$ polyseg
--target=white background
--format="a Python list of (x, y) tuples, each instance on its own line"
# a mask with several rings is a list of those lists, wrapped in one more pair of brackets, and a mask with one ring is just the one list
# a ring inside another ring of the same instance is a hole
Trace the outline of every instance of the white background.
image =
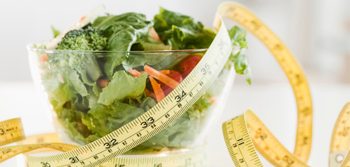
[[(313, 166), (327, 166), (329, 141), (334, 122), (343, 105), (350, 100), (350, 67), (350, 15), (349, 11), (350, 1), (344, 0), (240, 0), (268, 24), (293, 51), (303, 66), (310, 81), (315, 108), (314, 141), (311, 158), (309, 164)], [(43, 105), (31, 81), (25, 46), (29, 43), (47, 40), (51, 38), (51, 25), (63, 30), (82, 16), (103, 3), (111, 13), (119, 13), (129, 11), (136, 11), (145, 13), (150, 17), (157, 12), (160, 6), (190, 15), (210, 26), (217, 6), (221, 0), (132, 0), (30, 0), (0, 0), (0, 120), (19, 116), (23, 118), (27, 134), (33, 134), (53, 131), (50, 114)], [(253, 86), (247, 86), (242, 78), (238, 78), (227, 104), (222, 120), (226, 120), (244, 111), (249, 107), (253, 108), (272, 131), (291, 151), (294, 146), (295, 130), (296, 121), (294, 99), (291, 91), (283, 74), (279, 69), (277, 64), (261, 44), (249, 35), (249, 49), (248, 54), (253, 72)], [(221, 167), (233, 166), (222, 141), (220, 129), (218, 124), (209, 135), (211, 163)], [(16, 165), (16, 160), (12, 160), (0, 166), (12, 167)]]
[[(52, 25), (62, 30), (74, 23), (83, 15), (88, 13), (97, 7), (102, 5), (106, 6), (107, 11), (114, 13), (120, 13), (128, 11), (133, 11), (145, 13), (150, 18), (157, 12), (160, 6), (190, 15), (211, 27), (216, 8), (222, 0), (126, 0), (22, 0), (0, 0), (0, 82), (17, 81), (30, 81), (30, 75), (27, 61), (26, 46), (29, 43), (45, 41), (49, 40), (52, 36), (50, 28)], [(350, 77), (344, 71), (349, 70), (346, 66), (350, 61), (350, 15), (348, 10), (350, 1), (344, 0), (237, 0), (247, 6), (252, 10), (270, 26), (291, 49), (295, 54), (309, 73), (323, 81), (327, 80), (338, 81), (349, 81)], [(258, 69), (254, 71), (256, 81), (277, 81), (271, 77), (271, 74), (278, 75), (274, 69), (276, 65), (263, 47), (254, 40), (250, 40), (250, 45), (249, 55), (252, 66)]]

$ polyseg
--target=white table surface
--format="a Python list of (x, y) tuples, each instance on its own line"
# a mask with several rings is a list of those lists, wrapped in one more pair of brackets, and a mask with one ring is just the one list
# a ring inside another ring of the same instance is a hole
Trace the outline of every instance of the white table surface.
[[(284, 145), (291, 150), (294, 146), (296, 118), (294, 99), (291, 90), (287, 84), (263, 85), (256, 84), (252, 86), (240, 85), (234, 87), (230, 95), (223, 114), (220, 120), (227, 120), (249, 108), (253, 108), (257, 114)], [(312, 166), (322, 167), (328, 165), (328, 155), (330, 139), (333, 126), (338, 114), (345, 103), (350, 100), (350, 85), (324, 84), (311, 84), (314, 104), (314, 133), (313, 148), (309, 164)], [(51, 116), (41, 101), (39, 94), (31, 83), (0, 83), (0, 120), (3, 120), (15, 117), (21, 117), (25, 127), (25, 131), (27, 135), (49, 132), (54, 131), (51, 120)], [(233, 166), (232, 162), (225, 147), (222, 136), (219, 121), (212, 129), (208, 135), (209, 148), (208, 149), (210, 166), (227, 167)], [(15, 158), (0, 164), (1, 167), (10, 167), (19, 166), (20, 160)], [(266, 166), (269, 166), (265, 161)]]

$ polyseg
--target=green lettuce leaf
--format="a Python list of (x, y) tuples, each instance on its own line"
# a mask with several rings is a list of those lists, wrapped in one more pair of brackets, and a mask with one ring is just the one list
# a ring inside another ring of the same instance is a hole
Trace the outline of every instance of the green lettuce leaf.
[(194, 19), (189, 16), (183, 15), (182, 14), (167, 10), (161, 7), (159, 12), (154, 18), (154, 27), (163, 42), (172, 46), (172, 49), (183, 49), (208, 48), (215, 37), (215, 33), (211, 30), (205, 28), (203, 24), (194, 20)]
[(80, 76), (82, 81), (87, 85), (92, 86), (96, 83), (97, 79), (101, 77), (102, 75), (102, 71), (101, 71), (97, 61), (97, 59), (93, 53), (79, 54), (72, 53), (66, 57), (69, 58), (69, 66), (73, 69), (78, 72)]
[(106, 88), (103, 89), (98, 100), (98, 103), (106, 105), (110, 105), (111, 104), (116, 100), (121, 100), (127, 97), (135, 98), (143, 94), (145, 89), (146, 85), (147, 74), (143, 73), (141, 76), (136, 78), (128, 74), (124, 71), (117, 71), (113, 76), (113, 78)]
[(109, 133), (118, 128), (119, 128), (143, 113), (144, 113), (144, 110), (135, 106), (115, 101), (115, 102), (107, 106), (103, 105), (97, 105), (90, 110), (83, 118), (82, 121), (93, 134), (99, 137), (101, 137)]
[(69, 83), (70, 85), (71, 86), (72, 86), (74, 90), (82, 96), (87, 96), (88, 94), (86, 87), (85, 87), (83, 82), (80, 80), (79, 76), (76, 71), (72, 70), (66, 70), (64, 75), (65, 77), (65, 81)]
[(82, 122), (83, 113), (78, 111), (74, 109), (66, 108), (62, 108), (58, 114), (59, 120), (63, 127), (64, 125), (65, 129), (66, 127), (65, 132), (76, 141), (82, 143), (80, 144), (84, 144), (84, 141), (88, 140), (89, 136), (91, 133), (87, 127)]
[(50, 90), (49, 89), (50, 93), (49, 96), (50, 102), (55, 110), (55, 111), (60, 112), (62, 108), (63, 105), (71, 100), (74, 96), (73, 91), (72, 93), (71, 89), (68, 84), (58, 84)]
[(250, 70), (247, 58), (245, 54), (245, 51), (248, 46), (246, 38), (246, 31), (245, 31), (237, 26), (233, 26), (229, 31), (229, 34), (231, 38), (232, 42), (232, 45), (235, 47), (239, 47), (239, 51), (235, 53), (231, 53), (230, 58), (229, 56), (229, 61), (226, 67), (231, 65), (228, 64), (232, 63), (234, 64), (235, 70), (237, 74), (244, 75), (246, 76), (246, 80), (248, 84), (251, 84), (250, 71)]
[(121, 65), (128, 55), (124, 51), (130, 51), (132, 46), (136, 42), (139, 37), (147, 33), (152, 24), (150, 21), (147, 21), (145, 15), (137, 13), (126, 13), (119, 15), (112, 15), (99, 17), (93, 22), (93, 26), (99, 31), (101, 31), (104, 36), (108, 38), (108, 45), (107, 49), (110, 51), (116, 51), (120, 53), (113, 53), (107, 55), (107, 60), (105, 64), (105, 71), (108, 77), (111, 78), (117, 66)]
[(49, 92), (50, 101), (53, 106), (58, 113), (63, 106), (68, 104), (76, 109), (80, 111), (87, 111), (93, 104), (93, 98), (97, 99), (96, 98), (98, 91), (93, 91), (96, 90), (96, 80), (101, 74), (97, 65), (94, 57), (89, 55), (77, 55), (72, 53), (62, 54), (57, 55), (55, 54), (49, 55), (49, 61), (45, 64), (49, 70), (43, 73), (43, 83), (47, 92)]

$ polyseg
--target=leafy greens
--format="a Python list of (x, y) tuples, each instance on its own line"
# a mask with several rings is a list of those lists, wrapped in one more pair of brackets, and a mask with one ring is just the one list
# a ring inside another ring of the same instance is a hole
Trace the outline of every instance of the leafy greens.
[[(158, 70), (176, 70), (179, 63), (189, 55), (188, 53), (163, 53), (151, 54), (127, 51), (148, 51), (161, 50), (196, 49), (208, 48), (215, 37), (215, 32), (207, 28), (201, 23), (188, 16), (161, 8), (158, 14), (150, 21), (142, 14), (130, 12), (119, 15), (112, 15), (100, 16), (91, 23), (79, 29), (72, 30), (65, 34), (56, 49), (63, 51), (47, 55), (48, 60), (41, 65), (43, 83), (49, 96), (50, 102), (64, 128), (72, 139), (81, 143), (89, 143), (109, 133), (127, 123), (152, 108), (157, 103), (152, 93), (147, 73), (142, 73), (138, 76), (131, 75), (128, 71), (134, 69), (142, 71), (144, 65), (149, 65)], [(201, 130), (208, 113), (208, 109), (213, 103), (213, 95), (207, 92), (174, 123), (163, 131), (137, 147), (132, 151), (168, 147), (184, 147), (192, 143), (196, 135), (197, 131)], [(240, 48), (238, 52), (231, 55), (227, 68), (231, 68), (233, 63), (237, 74), (248, 74), (249, 70), (246, 59), (243, 53), (247, 45), (245, 32), (238, 27), (233, 27), (229, 31), (233, 46)], [(58, 29), (53, 29), (56, 37), (59, 33)]]

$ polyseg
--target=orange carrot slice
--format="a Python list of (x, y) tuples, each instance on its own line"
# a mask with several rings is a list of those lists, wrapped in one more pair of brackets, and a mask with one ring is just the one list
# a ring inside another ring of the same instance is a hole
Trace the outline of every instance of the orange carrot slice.
[(40, 63), (44, 63), (48, 61), (48, 55), (47, 54), (44, 54), (40, 55), (39, 59)]
[(161, 70), (160, 72), (166, 75), (169, 75), (170, 74), (170, 70)]
[(129, 69), (128, 71), (132, 76), (137, 77), (141, 76), (141, 72), (138, 71), (134, 69)]
[(178, 84), (179, 86), (179, 82), (178, 82), (170, 77), (158, 71), (147, 65), (145, 65), (144, 68), (145, 72), (149, 75), (153, 77), (166, 85), (173, 89), (175, 89)]
[(160, 84), (152, 77), (150, 75), (149, 80), (150, 78), (150, 82), (152, 86), (157, 102), (161, 101), (165, 96), (165, 95), (162, 89), (161, 88)]

